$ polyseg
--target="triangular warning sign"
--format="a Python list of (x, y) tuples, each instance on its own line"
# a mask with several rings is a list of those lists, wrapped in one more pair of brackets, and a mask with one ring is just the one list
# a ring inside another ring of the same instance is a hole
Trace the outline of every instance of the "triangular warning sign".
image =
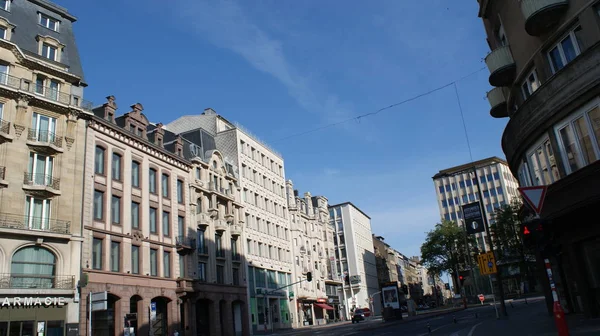
[(539, 215), (541, 212), (547, 189), (547, 186), (535, 186), (533, 187), (522, 187), (518, 188), (519, 192), (520, 192), (524, 199), (533, 210)]

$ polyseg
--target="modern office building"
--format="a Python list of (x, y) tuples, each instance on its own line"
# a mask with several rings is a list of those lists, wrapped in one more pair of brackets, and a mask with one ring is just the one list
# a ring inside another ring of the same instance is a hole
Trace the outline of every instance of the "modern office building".
[[(514, 198), (519, 196), (517, 180), (513, 177), (506, 162), (498, 157), (491, 157), (485, 159), (441, 170), (433, 176), (433, 180), (441, 218), (447, 220), (457, 221), (460, 225), (464, 225), (462, 210), (462, 206), (479, 200), (478, 184), (480, 186), (484, 199), (483, 204), (488, 223), (493, 223), (495, 209), (505, 204), (510, 204)], [(484, 233), (476, 234), (477, 245), (481, 251), (487, 251), (488, 243)], [(474, 167), (476, 167), (479, 184), (475, 178)]]
[(80, 298), (77, 285), (80, 279), (82, 236), (82, 200), (83, 162), (85, 147), (85, 121), (80, 118), (90, 112), (91, 105), (82, 99), (85, 82), (72, 25), (77, 19), (65, 9), (46, 1), (21, 0), (17, 1), (0, 1), (0, 298), (2, 304), (0, 315), (0, 332), (12, 335), (33, 335), (41, 326), (49, 334), (64, 334), (67, 329), (77, 329), (79, 321), (79, 306)]
[[(291, 223), (290, 227), (292, 240), (292, 252), (294, 259), (294, 281), (303, 281), (298, 284), (294, 286), (294, 294), (297, 304), (295, 311), (296, 319), (295, 327), (326, 324), (329, 319), (328, 311), (335, 311), (334, 307), (329, 305), (325, 282), (328, 277), (328, 264), (327, 251), (334, 248), (333, 240), (327, 240), (327, 228), (329, 224), (328, 199), (322, 196), (313, 196), (308, 192), (304, 193), (303, 197), (300, 197), (291, 180), (286, 181), (287, 201)], [(312, 282), (304, 281), (308, 272), (312, 273)]]
[[(490, 72), (489, 82), (494, 88), (488, 94), (492, 117), (510, 117), (501, 140), (510, 170), (522, 186), (548, 186), (541, 216), (543, 231), (549, 233), (548, 242), (539, 246), (544, 249), (537, 259), (550, 258), (559, 297), (565, 310), (593, 317), (600, 317), (600, 265), (598, 256), (600, 229), (590, 218), (596, 218), (600, 200), (600, 100), (600, 8), (597, 1), (572, 0), (519, 1), (479, 0), (479, 15), (482, 19), (491, 51), (485, 60)], [(549, 286), (545, 283), (548, 304), (552, 303)]]
[[(82, 289), (80, 328), (82, 334), (86, 333), (89, 292), (108, 292), (107, 310), (92, 312), (92, 335), (118, 335), (123, 332), (125, 315), (130, 313), (128, 321), (136, 334), (170, 335), (177, 330), (182, 330), (180, 323), (180, 304), (177, 293), (177, 279), (180, 275), (180, 265), (178, 252), (180, 230), (188, 219), (189, 193), (187, 189), (191, 164), (184, 157), (181, 139), (169, 142), (159, 126), (155, 128), (142, 113), (143, 107), (139, 103), (131, 106), (131, 111), (121, 116), (116, 116), (117, 107), (114, 97), (110, 96), (105, 104), (94, 109), (94, 115), (88, 122), (85, 162), (85, 172), (83, 201), (84, 243), (82, 258), (82, 270), (88, 284)], [(148, 314), (150, 307), (154, 310), (154, 314)]]
[[(369, 308), (371, 296), (376, 294), (379, 290), (376, 263), (373, 245), (370, 217), (350, 202), (343, 203), (329, 206), (330, 218), (330, 224), (335, 227), (335, 254), (338, 274), (342, 275), (343, 281), (341, 295), (343, 299), (343, 307), (346, 319), (351, 317), (351, 311), (357, 308)], [(375, 309), (374, 314), (378, 315), (382, 312)]]
[(240, 172), (238, 183), (241, 190), (241, 202), (244, 208), (244, 252), (248, 267), (247, 276), (249, 303), (248, 317), (253, 331), (275, 330), (292, 326), (292, 316), (291, 312), (294, 308), (294, 299), (289, 297), (291, 288), (287, 287), (292, 281), (292, 270), (291, 237), (285, 187), (284, 162), (280, 155), (239, 125), (231, 123), (211, 109), (206, 109), (202, 114), (184, 116), (166, 125), (167, 129), (185, 137), (186, 133), (202, 128), (214, 137), (217, 150)]

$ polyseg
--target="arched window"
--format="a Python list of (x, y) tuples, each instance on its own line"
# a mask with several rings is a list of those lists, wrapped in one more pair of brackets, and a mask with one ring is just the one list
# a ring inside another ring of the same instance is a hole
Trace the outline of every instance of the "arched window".
[(217, 167), (217, 161), (215, 160), (213, 160), (213, 168), (216, 169)]
[(16, 288), (55, 288), (55, 284), (56, 258), (54, 254), (45, 248), (36, 246), (32, 246), (23, 248), (17, 251), (12, 258), (11, 269), (11, 287)]

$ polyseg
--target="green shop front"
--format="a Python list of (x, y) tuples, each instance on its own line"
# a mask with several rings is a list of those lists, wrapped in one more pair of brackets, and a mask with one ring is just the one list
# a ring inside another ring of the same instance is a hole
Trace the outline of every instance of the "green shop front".
[(292, 326), (292, 315), (290, 311), (290, 304), (292, 288), (287, 286), (291, 283), (291, 274), (277, 271), (254, 267), (248, 267), (248, 289), (250, 300), (250, 320), (253, 332), (260, 332), (291, 328)]

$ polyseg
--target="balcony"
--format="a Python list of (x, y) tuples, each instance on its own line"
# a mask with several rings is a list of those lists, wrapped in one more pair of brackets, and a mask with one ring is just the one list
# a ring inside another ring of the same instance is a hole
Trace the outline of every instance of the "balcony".
[(35, 234), (39, 232), (45, 232), (61, 234), (70, 234), (70, 221), (54, 220), (46, 218), (12, 214), (6, 213), (0, 213), (0, 228), (9, 229), (13, 229), (30, 231)]
[(27, 145), (34, 148), (38, 151), (42, 153), (49, 154), (61, 153), (64, 151), (62, 147), (62, 137), (58, 136), (53, 132), (46, 130), (40, 130), (33, 128), (29, 128), (27, 139)]
[(177, 237), (176, 238), (176, 248), (178, 253), (182, 255), (184, 255), (192, 253), (196, 247), (196, 238), (194, 237), (183, 236), (179, 236)]
[(33, 274), (8, 274), (0, 274), (0, 289), (63, 289), (70, 290), (75, 289), (75, 277), (71, 275), (61, 276), (40, 276)]
[(243, 229), (244, 228), (240, 225), (234, 225), (230, 226), (230, 232), (231, 236), (235, 237), (240, 236), (241, 236)]
[(226, 222), (222, 220), (217, 220), (215, 223), (215, 230), (218, 232), (223, 232), (227, 230), (228, 226)]
[(242, 262), (241, 261), (241, 255), (238, 253), (232, 253), (232, 261), (238, 263)]
[(525, 19), (525, 29), (530, 36), (540, 36), (551, 31), (554, 28), (568, 8), (569, 4), (569, 0), (521, 0), (521, 10)]
[(13, 138), (14, 139), (13, 135), (10, 134), (10, 127), (11, 123), (5, 120), (0, 119), (0, 144), (7, 142), (12, 142)]
[(177, 284), (176, 292), (179, 293), (184, 293), (188, 292), (190, 293), (194, 292), (193, 283), (194, 285), (193, 279), (180, 278), (176, 280)]
[(489, 81), (490, 85), (498, 87), (511, 85), (515, 79), (516, 75), (516, 65), (512, 56), (509, 46), (502, 46), (492, 51), (485, 59), (486, 64), (490, 72)]
[(208, 255), (209, 255), (207, 246), (198, 246), (196, 250), (199, 257), (208, 257)]
[(229, 199), (233, 200), (234, 198), (234, 196), (231, 190), (229, 189), (224, 188), (220, 187), (213, 182), (210, 182), (209, 185), (209, 190), (217, 194), (218, 195), (223, 196)]
[(44, 197), (48, 197), (57, 196), (61, 194), (60, 189), (60, 178), (55, 178), (51, 175), (43, 174), (35, 174), (26, 172), (24, 175), (23, 185), (23, 189), (30, 194), (38, 195)]
[(504, 94), (503, 89), (498, 87), (493, 89), (487, 93), (487, 97), (491, 107), (490, 115), (495, 118), (501, 118), (508, 117), (507, 103)]
[(7, 182), (5, 178), (6, 172), (6, 167), (0, 166), (0, 188), (3, 188), (8, 187), (8, 180)]
[(86, 111), (91, 112), (93, 105), (91, 102), (84, 100), (77, 96), (61, 92), (51, 87), (41, 86), (33, 84), (30, 80), (9, 75), (4, 73), (0, 73), (0, 89), (13, 91), (30, 94), (33, 98), (70, 108), (80, 108)]
[(225, 256), (225, 250), (221, 249), (217, 249), (216, 254), (216, 258), (219, 259), (223, 259), (227, 258)]
[(197, 227), (200, 229), (204, 229), (208, 226), (210, 222), (210, 218), (205, 214), (204, 213), (200, 213), (196, 215), (197, 217)]

